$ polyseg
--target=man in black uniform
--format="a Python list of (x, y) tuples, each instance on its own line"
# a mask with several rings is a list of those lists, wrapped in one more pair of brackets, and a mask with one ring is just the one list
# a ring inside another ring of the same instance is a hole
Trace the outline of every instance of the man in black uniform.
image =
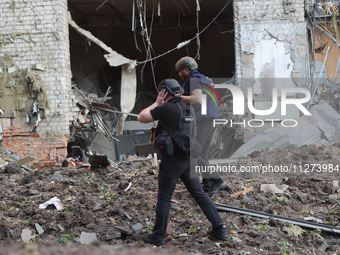
[[(164, 241), (169, 215), (169, 211), (171, 200), (174, 190), (179, 178), (180, 178), (187, 189), (196, 201), (212, 225), (212, 236), (217, 239), (225, 239), (227, 236), (227, 232), (211, 198), (204, 192), (200, 183), (198, 174), (190, 173), (190, 157), (178, 149), (180, 148), (173, 142), (173, 155), (169, 156), (163, 154), (158, 177), (158, 192), (156, 210), (156, 218), (154, 228), (152, 234), (143, 237), (143, 241), (157, 246), (162, 246), (166, 243)], [(165, 126), (168, 128), (179, 130), (178, 124), (181, 117), (181, 111), (176, 103), (181, 104), (181, 107), (188, 107), (190, 106), (183, 102), (180, 96), (181, 87), (177, 81), (173, 79), (166, 79), (159, 84), (158, 91), (158, 97), (154, 103), (140, 112), (138, 116), (138, 121), (145, 123), (153, 122), (155, 120), (159, 120), (160, 129)]]
[[(197, 159), (198, 166), (209, 167), (208, 154), (210, 150), (211, 140), (213, 133), (213, 120), (219, 118), (219, 108), (210, 96), (207, 96), (206, 114), (201, 114), (202, 95), (207, 93), (206, 91), (212, 90), (210, 88), (214, 89), (215, 85), (211, 79), (197, 71), (198, 65), (194, 59), (190, 57), (183, 57), (176, 63), (175, 68), (181, 78), (184, 82), (182, 86), (183, 93), (182, 96), (183, 101), (193, 106), (195, 113), (197, 125), (197, 134), (196, 138), (202, 148), (201, 153)], [(210, 196), (214, 194), (220, 189), (226, 186), (226, 183), (218, 173), (202, 172), (203, 186), (204, 191)]]

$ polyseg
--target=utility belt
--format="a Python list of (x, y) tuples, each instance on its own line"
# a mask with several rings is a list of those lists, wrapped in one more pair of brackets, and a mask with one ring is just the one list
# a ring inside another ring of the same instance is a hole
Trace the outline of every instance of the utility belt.
[(180, 150), (181, 151), (188, 157), (197, 158), (200, 154), (202, 149), (200, 144), (199, 143), (195, 138), (191, 137), (188, 135), (178, 131), (174, 129), (167, 129), (167, 132), (172, 139), (176, 144)]
[(174, 146), (171, 138), (167, 131), (163, 130), (157, 131), (157, 128), (154, 128), (150, 133), (151, 142), (153, 146), (153, 148), (158, 149), (159, 149), (160, 153), (161, 153), (162, 157), (172, 156), (174, 153)]
[(151, 142), (154, 148), (156, 148), (160, 150), (162, 157), (174, 156), (174, 148), (177, 144), (178, 149), (182, 152), (188, 157), (197, 158), (201, 152), (201, 146), (197, 140), (177, 130), (164, 127), (158, 131), (158, 127), (151, 129), (150, 134)]

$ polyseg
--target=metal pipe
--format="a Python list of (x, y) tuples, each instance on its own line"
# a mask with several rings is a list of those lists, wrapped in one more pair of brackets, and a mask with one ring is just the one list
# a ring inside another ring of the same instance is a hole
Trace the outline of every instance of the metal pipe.
[(340, 235), (340, 228), (335, 227), (328, 225), (318, 223), (314, 223), (303, 220), (296, 219), (290, 218), (285, 217), (262, 212), (240, 208), (222, 204), (216, 203), (215, 205), (218, 210), (232, 212), (262, 218), (268, 219), (271, 217), (277, 220), (297, 225), (304, 227), (315, 229), (321, 229), (327, 232), (335, 233), (339, 233)]
[[(325, 58), (320, 72), (320, 75), (318, 79), (317, 84), (316, 84), (313, 92), (312, 93), (311, 98), (309, 104), (307, 108), (309, 109), (311, 105), (314, 101), (314, 96), (318, 88), (319, 84), (319, 82), (321, 78), (324, 68), (326, 64), (326, 60), (327, 60), (330, 49), (330, 46), (328, 46)], [(327, 74), (326, 75), (327, 77)]]

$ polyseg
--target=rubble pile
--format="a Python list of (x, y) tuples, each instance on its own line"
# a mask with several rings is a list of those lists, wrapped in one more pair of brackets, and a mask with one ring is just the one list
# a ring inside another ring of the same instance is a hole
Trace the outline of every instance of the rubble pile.
[[(8, 171), (8, 164), (2, 164), (0, 171), (0, 241), (1, 251), (7, 254), (16, 250), (32, 251), (36, 254), (46, 254), (49, 249), (58, 250), (59, 254), (70, 254), (70, 250), (85, 254), (122, 254), (131, 252), (141, 254), (152, 247), (141, 242), (141, 236), (151, 232), (154, 222), (157, 191), (157, 178), (158, 170), (151, 158), (130, 156), (104, 168), (99, 168), (76, 166), (32, 170), (20, 168), (20, 171)], [(173, 196), (165, 248), (149, 250), (145, 253), (204, 254), (269, 254), (336, 254), (340, 252), (339, 240), (340, 234), (325, 232), (319, 229), (310, 229), (272, 219), (268, 220), (230, 212), (220, 212), (222, 218), (230, 232), (228, 240), (222, 241), (214, 240), (206, 233), (212, 228), (181, 182), (179, 182)], [(228, 185), (213, 196), (214, 202), (297, 219), (317, 221), (340, 228), (340, 202), (339, 171), (319, 173), (313, 172), (298, 172), (286, 174), (240, 173), (222, 173)], [(290, 146), (283, 149), (275, 149), (252, 153), (249, 157), (229, 164), (236, 167), (272, 164), (293, 164), (300, 165), (314, 163), (340, 165), (340, 145), (318, 147), (314, 145), (298, 147)], [(2, 157), (2, 163), (7, 161)]]

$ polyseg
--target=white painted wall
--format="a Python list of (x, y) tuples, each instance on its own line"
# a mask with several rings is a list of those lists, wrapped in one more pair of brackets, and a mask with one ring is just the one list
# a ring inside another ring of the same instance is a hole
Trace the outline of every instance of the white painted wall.
[(294, 64), (291, 57), (291, 53), (286, 51), (285, 47), (284, 42), (278, 41), (274, 39), (267, 40), (262, 40), (255, 46), (254, 59), (254, 78), (256, 78), (254, 86), (254, 90), (255, 94), (261, 94), (262, 92), (266, 94), (270, 93), (272, 91), (263, 91), (260, 80), (264, 78), (275, 78), (270, 80), (273, 82), (272, 86), (279, 89), (283, 87), (295, 87), (295, 84), (291, 76), (293, 69)]

